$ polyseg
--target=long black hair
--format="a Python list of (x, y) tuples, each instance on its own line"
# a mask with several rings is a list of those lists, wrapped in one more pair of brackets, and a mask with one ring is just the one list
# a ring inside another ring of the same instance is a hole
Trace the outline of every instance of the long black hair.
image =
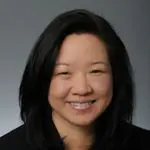
[(21, 113), (20, 111), (21, 117), (27, 128), (28, 134), (29, 136), (32, 131), (32, 139), (38, 147), (42, 147), (41, 145), (47, 140), (45, 136), (43, 126), (45, 115), (47, 111), (51, 114), (51, 108), (48, 102), (48, 92), (55, 65), (59, 52), (61, 44), (66, 36), (73, 33), (81, 34), (84, 33), (90, 33), (96, 36), (106, 44), (109, 60), (111, 67), (113, 79), (113, 96), (111, 105), (108, 108), (96, 121), (95, 125), (96, 133), (101, 130), (103, 133), (103, 137), (101, 141), (105, 141), (105, 144), (113, 139), (118, 123), (123, 121), (131, 123), (132, 121), (133, 106), (134, 92), (133, 75), (132, 68), (127, 51), (123, 43), (110, 24), (107, 20), (100, 16), (92, 12), (85, 10), (78, 10), (72, 10), (59, 15), (51, 21), (40, 36), (32, 50), (27, 62), (23, 75), (22, 80), (20, 85), (19, 98)]

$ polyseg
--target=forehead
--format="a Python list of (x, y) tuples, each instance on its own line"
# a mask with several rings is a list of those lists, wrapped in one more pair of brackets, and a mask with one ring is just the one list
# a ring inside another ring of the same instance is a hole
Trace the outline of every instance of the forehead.
[(89, 61), (103, 61), (107, 62), (108, 60), (107, 52), (106, 47), (106, 45), (96, 36), (92, 34), (87, 33), (84, 33), (80, 34), (72, 34), (67, 36), (64, 40), (60, 48), (60, 52), (58, 57), (57, 62), (66, 61), (72, 63), (70, 62), (75, 62), (80, 61), (78, 62)]

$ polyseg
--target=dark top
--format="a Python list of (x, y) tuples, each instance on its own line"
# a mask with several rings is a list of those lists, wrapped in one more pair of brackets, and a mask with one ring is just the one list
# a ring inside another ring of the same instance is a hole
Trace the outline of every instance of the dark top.
[[(122, 123), (118, 129), (117, 140), (118, 138), (118, 147), (114, 149), (116, 150), (150, 150), (150, 131), (146, 130), (130, 124), (126, 123)], [(19, 127), (8, 133), (0, 138), (0, 150), (38, 150), (35, 148), (31, 147), (28, 143), (26, 136), (25, 127), (25, 125), (23, 125)], [(49, 144), (49, 150), (55, 150), (59, 147), (56, 146), (56, 143), (59, 144), (55, 141), (59, 141), (60, 138), (57, 132), (55, 127), (54, 126), (50, 129), (54, 136), (51, 138), (51, 142)], [(124, 145), (123, 143), (121, 144), (120, 145), (119, 140), (124, 138), (128, 132), (130, 135), (128, 139), (124, 140)]]

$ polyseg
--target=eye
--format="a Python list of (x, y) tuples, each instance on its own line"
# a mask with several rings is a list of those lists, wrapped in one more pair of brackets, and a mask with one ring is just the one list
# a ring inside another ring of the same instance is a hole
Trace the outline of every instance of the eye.
[(70, 72), (65, 71), (63, 72), (56, 73), (59, 75), (64, 75), (62, 76), (70, 75)]
[(93, 69), (93, 70), (89, 72), (91, 73), (98, 74), (99, 73), (103, 73), (105, 71), (98, 69)]

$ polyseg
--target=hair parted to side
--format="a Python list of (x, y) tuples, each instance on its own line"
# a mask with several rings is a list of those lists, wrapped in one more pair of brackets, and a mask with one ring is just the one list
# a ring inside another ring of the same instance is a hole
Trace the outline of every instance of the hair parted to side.
[[(119, 37), (109, 23), (102, 17), (97, 15), (90, 11), (77, 9), (63, 13), (56, 17), (46, 28), (40, 36), (35, 45), (28, 59), (24, 72), (20, 86), (19, 97), (20, 106), (21, 112), (21, 117), (23, 121), (27, 126), (29, 130), (34, 134), (33, 137), (34, 141), (40, 145), (39, 143), (45, 140), (43, 128), (43, 119), (45, 116), (45, 112), (47, 109), (51, 109), (48, 103), (48, 92), (55, 65), (59, 52), (61, 44), (66, 36), (73, 33), (81, 34), (84, 33), (90, 33), (96, 36), (106, 44), (107, 50), (108, 55), (111, 67), (113, 79), (113, 96), (111, 105), (108, 108), (97, 120), (96, 125), (98, 130), (103, 127), (105, 141), (114, 135), (117, 124), (121, 121), (131, 122), (132, 120), (133, 107), (134, 91), (134, 86), (132, 76), (132, 67), (128, 56), (127, 51), (123, 43)], [(97, 125), (101, 124), (99, 127)], [(41, 141), (38, 140), (41, 139)]]

